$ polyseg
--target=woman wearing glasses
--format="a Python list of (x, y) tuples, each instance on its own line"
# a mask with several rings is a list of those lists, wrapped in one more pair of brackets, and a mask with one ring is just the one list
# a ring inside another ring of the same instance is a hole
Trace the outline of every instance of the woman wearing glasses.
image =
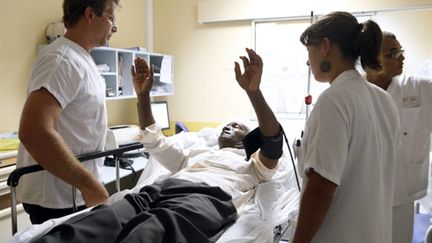
[(429, 159), (430, 137), (432, 130), (432, 81), (424, 78), (406, 75), (401, 75), (403, 70), (404, 51), (393, 33), (387, 32), (383, 32), (383, 36), (381, 56), (381, 62), (382, 70), (366, 69), (367, 80), (375, 84), (388, 92), (394, 99), (399, 109), (401, 120), (402, 130), (402, 143), (397, 158), (394, 199), (393, 206), (393, 242), (402, 242), (400, 243), (412, 242), (414, 210), (414, 201), (419, 199), (425, 196), (427, 191)]

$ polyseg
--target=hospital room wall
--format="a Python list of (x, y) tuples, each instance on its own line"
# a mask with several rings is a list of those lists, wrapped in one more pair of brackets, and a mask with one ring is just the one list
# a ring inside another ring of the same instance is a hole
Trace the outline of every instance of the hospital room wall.
[[(154, 41), (155, 49), (164, 53), (171, 53), (175, 58), (174, 76), (175, 88), (175, 95), (168, 97), (171, 121), (183, 121), (187, 125), (201, 124), (226, 121), (236, 117), (250, 117), (252, 110), (246, 96), (236, 84), (233, 71), (234, 61), (239, 60), (239, 56), (245, 54), (244, 47), (251, 47), (252, 39), (250, 21), (223, 22), (204, 24), (198, 23), (197, 8), (200, 0), (184, 0), (180, 1), (162, 0), (154, 0), (154, 7), (155, 37)], [(418, 63), (410, 65), (413, 56), (411, 50), (416, 49), (417, 53), (421, 53), (418, 58), (432, 58), (432, 38), (429, 30), (432, 19), (432, 10), (427, 11), (399, 12), (384, 13), (376, 15), (377, 21), (382, 21), (384, 29), (394, 31), (400, 38), (407, 51), (406, 69), (414, 69)], [(333, 8), (329, 8), (329, 1), (303, 1), (306, 5), (311, 6), (316, 10), (324, 9), (358, 11), (379, 9), (394, 9), (420, 5), (432, 4), (432, 0), (369, 0), (365, 1), (346, 0), (342, 1), (331, 1)], [(228, 0), (209, 0), (217, 5), (219, 4), (215, 2), (225, 2), (226, 5), (213, 10), (222, 15), (228, 13), (243, 13), (247, 7), (236, 4), (230, 4)], [(297, 4), (290, 7), (292, 12), (298, 12), (305, 8)], [(242, 3), (255, 1), (241, 0)], [(428, 38), (418, 38), (424, 35)]]
[[(174, 72), (175, 92), (173, 96), (156, 98), (156, 100), (168, 100), (171, 121), (182, 121), (195, 130), (207, 124), (214, 125), (236, 117), (251, 117), (251, 108), (246, 96), (237, 86), (233, 71), (234, 62), (240, 55), (244, 55), (244, 48), (252, 45), (250, 21), (225, 22), (208, 24), (198, 24), (197, 6), (200, 0), (153, 0), (154, 14), (154, 52), (167, 53), (174, 55)], [(3, 116), (0, 123), (0, 133), (17, 131), (21, 110), (25, 100), (25, 93), (30, 69), (36, 55), (36, 45), (45, 44), (45, 28), (51, 22), (61, 20), (61, 0), (42, 0), (40, 1), (3, 1), (0, 10), (0, 24), (2, 28), (2, 34), (0, 38), (0, 81), (2, 85), (0, 111)], [(146, 46), (145, 26), (145, 0), (122, 0), (123, 6), (118, 14), (118, 33), (114, 35), (110, 43), (112, 47)], [(423, 48), (424, 55), (432, 56), (432, 47), (430, 39), (431, 32), (424, 29), (427, 24), (432, 22), (429, 14), (419, 14), (420, 18), (407, 18), (387, 13), (388, 17), (382, 18), (386, 26), (398, 27), (392, 31), (397, 32), (407, 50)], [(339, 9), (363, 10), (362, 7), (366, 6), (370, 9), (386, 9), (425, 4), (431, 4), (432, 0), (375, 0), (361, 1), (361, 7), (358, 1), (351, 0), (339, 2)], [(135, 99), (107, 101), (110, 125), (129, 123), (137, 123), (135, 108)], [(320, 1), (306, 1), (306, 3), (314, 3), (314, 9), (328, 8)], [(232, 5), (226, 5), (230, 12), (242, 12), (244, 8), (233, 9)], [(418, 38), (418, 34), (428, 35), (430, 38)], [(415, 44), (406, 44), (405, 39)], [(300, 11), (298, 6), (291, 7)], [(401, 33), (414, 33), (406, 34), (402, 38)]]
[[(18, 0), (16, 1), (1, 1), (0, 14), (0, 24), (1, 28), (0, 43), (0, 83), (2, 87), (0, 90), (0, 110), (2, 117), (0, 121), (0, 133), (17, 131), (22, 108), (25, 101), (27, 83), (32, 64), (35, 59), (37, 46), (43, 44), (47, 44), (45, 36), (45, 30), (48, 24), (52, 22), (60, 21), (62, 16), (62, 0), (44, 0), (32, 1)], [(146, 46), (146, 34), (145, 16), (146, 8), (145, 1), (141, 0), (121, 0), (122, 6), (119, 12), (117, 21), (118, 31), (112, 38), (109, 46), (118, 47)], [(126, 100), (115, 100), (107, 102), (110, 125), (130, 123), (136, 123), (136, 117), (135, 112), (136, 108), (134, 99)]]
[(422, 11), (412, 12), (408, 11), (392, 12), (387, 12), (379, 13), (372, 18), (380, 24), (380, 27), (384, 30), (392, 32), (397, 36), (398, 40), (402, 46), (402, 48), (406, 50), (404, 54), (405, 59), (404, 62), (404, 72), (407, 73), (420, 74), (424, 65), (426, 60), (432, 61), (432, 32), (430, 32), (432, 20), (432, 8), (427, 11)]
[(183, 122), (194, 130), (206, 125), (215, 125), (236, 117), (244, 118), (250, 116), (250, 105), (244, 92), (239, 88), (234, 75), (234, 61), (240, 61), (239, 56), (246, 54), (245, 47), (250, 47), (251, 40), (250, 21), (243, 21), (232, 23), (222, 23), (206, 25), (197, 23), (198, 15), (197, 6), (198, 0), (184, 0), (180, 1), (156, 0), (154, 4), (154, 44), (156, 49), (164, 53), (170, 53), (175, 57), (174, 70), (174, 95), (167, 98), (170, 111), (170, 120)]

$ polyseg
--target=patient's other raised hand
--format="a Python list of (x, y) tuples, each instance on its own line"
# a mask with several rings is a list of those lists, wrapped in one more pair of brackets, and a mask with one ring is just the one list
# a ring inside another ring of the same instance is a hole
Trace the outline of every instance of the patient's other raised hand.
[(134, 64), (131, 68), (131, 72), (133, 80), (134, 88), (137, 95), (138, 101), (138, 107), (137, 105), (138, 112), (138, 116), (140, 127), (143, 130), (148, 126), (155, 123), (151, 108), (150, 92), (154, 81), (153, 76), (153, 66), (151, 69), (143, 58), (138, 57), (134, 60)]
[(131, 72), (133, 80), (134, 88), (137, 95), (139, 97), (143, 95), (149, 95), (153, 84), (153, 67), (150, 68), (149, 66), (143, 58), (139, 57), (138, 57), (134, 60), (134, 64), (135, 65), (131, 66)]
[(246, 91), (252, 92), (259, 90), (259, 86), (260, 84), (263, 66), (263, 63), (260, 56), (253, 51), (252, 49), (246, 48), (247, 54), (248, 52), (249, 59), (244, 56), (240, 56), (240, 59), (242, 59), (244, 69), (244, 73), (241, 73), (239, 62), (235, 62), (235, 70), (236, 79), (240, 86)]

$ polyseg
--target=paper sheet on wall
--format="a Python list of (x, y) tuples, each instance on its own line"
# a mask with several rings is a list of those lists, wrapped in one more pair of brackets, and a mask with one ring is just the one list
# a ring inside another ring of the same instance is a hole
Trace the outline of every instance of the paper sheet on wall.
[[(306, 110), (305, 99), (306, 94), (313, 96), (309, 112), (312, 110), (320, 94), (329, 87), (328, 83), (315, 81), (314, 76), (311, 74), (309, 79), (307, 62), (308, 58), (308, 53), (306, 47), (298, 40), (305, 29), (310, 26), (310, 19), (303, 20), (283, 20), (271, 22), (266, 21), (262, 22), (258, 22), (255, 26), (255, 31), (256, 51), (261, 57), (264, 63), (264, 67), (261, 88), (270, 106), (274, 112), (281, 114), (285, 113), (288, 117), (297, 118), (301, 118), (305, 117)], [(366, 21), (371, 16), (363, 16), (358, 18), (360, 22)]]
[(421, 66), (420, 67), (419, 72), (418, 70), (417, 75), (423, 76), (427, 77), (432, 78), (432, 59), (428, 60), (424, 60)]
[(308, 70), (306, 63), (307, 59), (307, 52), (298, 39), (298, 37), (309, 24), (308, 22), (286, 22), (282, 23), (260, 23), (256, 25), (256, 49), (258, 53), (262, 57), (264, 64), (263, 76), (261, 85), (263, 93), (273, 111), (277, 113), (286, 113), (289, 117), (302, 118), (305, 114), (304, 96), (307, 94)]
[(171, 84), (172, 82), (172, 56), (167, 56), (167, 55), (163, 57), (161, 65), (160, 78), (160, 82)]

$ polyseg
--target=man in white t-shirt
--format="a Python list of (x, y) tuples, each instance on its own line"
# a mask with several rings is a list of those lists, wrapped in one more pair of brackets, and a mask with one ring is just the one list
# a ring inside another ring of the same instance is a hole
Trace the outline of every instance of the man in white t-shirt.
[(23, 204), (25, 210), (29, 215), (32, 223), (41, 223), (51, 218), (57, 218), (71, 213), (73, 205), (71, 189), (73, 185), (79, 190), (76, 202), (80, 209), (106, 202), (109, 194), (98, 178), (98, 166), (103, 165), (101, 160), (88, 161), (81, 164), (75, 157), (76, 155), (103, 150), (107, 126), (107, 118), (105, 100), (105, 85), (90, 54), (91, 48), (106, 45), (113, 33), (117, 31), (115, 24), (115, 13), (119, 0), (103, 0), (87, 1), (63, 0), (63, 21), (67, 30), (64, 36), (59, 38), (42, 50), (38, 56), (32, 70), (27, 92), (28, 96), (22, 112), (19, 131), (19, 137), (21, 141), (17, 159), (17, 167), (39, 164), (46, 170), (23, 176), (17, 188), (17, 197)]
[(413, 232), (414, 210), (414, 201), (419, 199), (425, 196), (427, 191), (429, 166), (430, 136), (432, 129), (432, 80), (425, 78), (406, 75), (401, 75), (404, 61), (403, 50), (395, 35), (389, 32), (383, 32), (381, 59), (382, 70), (378, 71), (371, 69), (366, 70), (367, 80), (375, 84), (385, 90), (392, 96), (399, 110), (400, 118), (402, 129), (402, 143), (397, 158), (393, 207), (393, 243), (407, 243), (412, 241)]

